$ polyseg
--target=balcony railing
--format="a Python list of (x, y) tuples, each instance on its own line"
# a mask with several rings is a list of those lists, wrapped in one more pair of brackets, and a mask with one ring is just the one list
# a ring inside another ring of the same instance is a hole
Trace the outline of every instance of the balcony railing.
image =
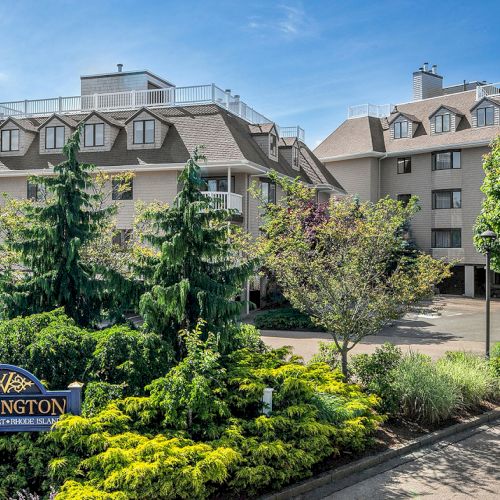
[(212, 84), (208, 85), (130, 91), (44, 99), (15, 101), (0, 103), (0, 116), (11, 116), (24, 117), (49, 115), (53, 113), (65, 113), (86, 112), (91, 110), (112, 111), (135, 109), (146, 106), (165, 107), (193, 104), (215, 103), (227, 109), (233, 113), (252, 123), (271, 123), (270, 119), (259, 113), (231, 93)]
[(500, 82), (496, 83), (484, 85), (476, 87), (476, 100), (480, 100), (485, 97), (491, 96), (500, 95)]
[[(129, 91), (78, 96), (31, 100), (25, 100), (0, 103), (0, 120), (11, 116), (20, 118), (29, 117), (41, 117), (50, 115), (54, 113), (62, 114), (71, 113), (86, 113), (93, 110), (100, 111), (116, 111), (131, 110), (146, 107), (170, 107), (201, 104), (215, 104), (224, 108), (252, 124), (273, 123), (270, 119), (258, 112), (241, 100), (239, 96), (232, 95), (230, 91), (223, 90), (214, 84), (206, 85)], [(304, 142), (305, 134), (303, 129), (299, 127), (282, 127), (281, 137), (289, 137), (296, 136)]]
[(300, 126), (297, 126), (293, 127), (278, 127), (279, 129), (279, 133), (280, 137), (297, 137), (300, 141), (305, 142), (305, 131)]
[(389, 104), (380, 105), (368, 104), (361, 104), (361, 105), (348, 106), (348, 119), (361, 117), (370, 116), (378, 118), (383, 118), (389, 116), (391, 112), (395, 105)]
[(211, 198), (213, 203), (214, 208), (219, 209), (233, 209), (241, 214), (242, 212), (243, 199), (242, 195), (237, 194), (233, 193), (214, 191), (204, 191), (203, 193)]

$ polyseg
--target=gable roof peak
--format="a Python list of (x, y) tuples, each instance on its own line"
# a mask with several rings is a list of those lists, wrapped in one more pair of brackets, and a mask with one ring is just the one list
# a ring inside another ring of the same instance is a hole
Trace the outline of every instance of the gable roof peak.
[(37, 129), (31, 122), (27, 121), (23, 121), (18, 119), (14, 117), (8, 117), (4, 122), (0, 124), (0, 128), (3, 128), (7, 123), (11, 122), (13, 123), (21, 129), (25, 131), (30, 132), (36, 133)]
[(39, 125), (38, 130), (42, 129), (48, 123), (52, 120), (55, 119), (59, 120), (61, 122), (69, 127), (75, 130), (78, 126), (78, 122), (72, 118), (68, 116), (62, 115), (55, 113), (54, 113), (50, 116)]
[(97, 116), (105, 122), (112, 126), (119, 127), (117, 128), (122, 128), (124, 125), (124, 123), (107, 116), (100, 112), (96, 110), (93, 110), (79, 122), (79, 125), (86, 122), (89, 119), (93, 116)]
[(167, 125), (172, 126), (172, 123), (163, 116), (146, 107), (143, 107), (139, 109), (124, 121), (125, 126), (127, 124), (138, 116), (142, 113), (144, 112), (148, 114), (154, 118)]

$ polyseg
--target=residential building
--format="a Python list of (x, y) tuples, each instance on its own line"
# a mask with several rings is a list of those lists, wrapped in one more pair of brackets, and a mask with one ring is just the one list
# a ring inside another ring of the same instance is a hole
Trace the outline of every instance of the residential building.
[(196, 147), (202, 145), (207, 159), (203, 164), (203, 174), (206, 180), (206, 191), (217, 207), (236, 209), (234, 221), (256, 236), (259, 231), (259, 202), (248, 194), (248, 188), (253, 181), (260, 183), (262, 192), (270, 201), (280, 197), (279, 187), (270, 183), (267, 175), (272, 170), (291, 178), (299, 177), (316, 191), (318, 199), (325, 200), (332, 195), (342, 195), (346, 192), (304, 142), (304, 131), (299, 127), (280, 127), (245, 103), (236, 95), (213, 84), (188, 87), (178, 87), (148, 71), (124, 71), (120, 64), (116, 73), (81, 76), (81, 94), (77, 96), (0, 103), (0, 191), (19, 198), (39, 196), (37, 187), (27, 182), (30, 175), (51, 175), (54, 166), (63, 160), (62, 147), (72, 132), (82, 125), (80, 160), (97, 165), (99, 169), (111, 174), (127, 171), (135, 173), (130, 191), (113, 190), (113, 197), (120, 200), (116, 226), (122, 231), (115, 242), (124, 241), (130, 233), (134, 217), (134, 205), (137, 200), (172, 202), (178, 190), (177, 176)]
[[(347, 119), (313, 151), (349, 193), (357, 194), (361, 199), (375, 201), (387, 195), (405, 201), (412, 195), (418, 196), (421, 208), (412, 221), (411, 234), (418, 247), (438, 258), (444, 258), (456, 264), (453, 269), (453, 278), (441, 286), (441, 291), (472, 296), (484, 293), (484, 257), (475, 250), (473, 243), (473, 228), (481, 207), (483, 196), (480, 190), (483, 181), (482, 156), (489, 151), (489, 144), (500, 132), (500, 84), (489, 84), (483, 81), (464, 82), (457, 85), (443, 86), (443, 77), (438, 74), (436, 65), (429, 68), (427, 63), (413, 74), (413, 101), (394, 105), (365, 105), (349, 107)], [(495, 282), (500, 285), (500, 280), (495, 275)]]

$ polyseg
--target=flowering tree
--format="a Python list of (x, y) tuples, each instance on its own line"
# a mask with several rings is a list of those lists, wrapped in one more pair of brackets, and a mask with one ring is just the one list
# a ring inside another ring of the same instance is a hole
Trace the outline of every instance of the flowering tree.
[(449, 274), (449, 265), (420, 252), (407, 252), (408, 244), (405, 228), (418, 208), (416, 199), (412, 199), (408, 205), (386, 198), (376, 203), (362, 202), (350, 197), (333, 200), (325, 207), (312, 202), (314, 192), (297, 181), (292, 182), (274, 176), (274, 180), (281, 185), (285, 194), (283, 203), (266, 207), (260, 250), (268, 268), (272, 270), (285, 296), (295, 308), (309, 315), (314, 322), (329, 331), (341, 355), (343, 373), (347, 375), (347, 353), (363, 338), (378, 332), (390, 321), (400, 317), (419, 301), (432, 295), (433, 286)]

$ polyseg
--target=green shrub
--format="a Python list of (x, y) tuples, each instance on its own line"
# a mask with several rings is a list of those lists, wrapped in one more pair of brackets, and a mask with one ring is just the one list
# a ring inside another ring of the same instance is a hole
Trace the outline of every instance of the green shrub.
[(0, 359), (2, 363), (12, 364), (18, 366), (28, 369), (32, 364), (30, 360), (30, 348), (39, 332), (50, 325), (55, 324), (60, 327), (67, 326), (74, 326), (74, 321), (65, 316), (63, 309), (58, 309), (51, 312), (36, 314), (26, 317), (18, 317), (13, 319), (0, 322)]
[(94, 416), (105, 408), (110, 402), (124, 397), (126, 393), (126, 388), (124, 384), (118, 385), (105, 382), (91, 382), (85, 386), (84, 393), (84, 400), (82, 406), (82, 415), (89, 417)]
[(153, 380), (165, 374), (172, 365), (173, 361), (172, 351), (168, 344), (155, 334), (131, 329), (125, 326), (116, 326), (99, 331), (90, 331), (79, 327), (65, 315), (63, 309), (0, 322), (0, 360), (4, 363), (14, 364), (26, 369), (42, 380), (46, 381), (51, 389), (63, 389), (73, 381), (89, 382), (96, 381), (122, 385), (126, 388), (126, 395), (139, 395), (144, 393), (144, 387)]
[(471, 353), (459, 352), (448, 352), (445, 356), (437, 362), (437, 368), (440, 373), (451, 378), (454, 384), (457, 386), (460, 393), (463, 406), (469, 409), (479, 406), (482, 401), (494, 399), (499, 395), (499, 384), (489, 363), (485, 358)]
[[(153, 498), (157, 499), (222, 497), (255, 495), (265, 489), (277, 488), (310, 475), (315, 464), (344, 450), (361, 450), (370, 441), (370, 435), (382, 420), (374, 411), (379, 399), (363, 393), (358, 386), (345, 383), (341, 374), (323, 363), (303, 364), (285, 349), (257, 352), (245, 347), (224, 357), (217, 353), (215, 340), (202, 341), (198, 335), (186, 335), (187, 357), (165, 377), (151, 384), (152, 396), (113, 401), (101, 412), (89, 418), (69, 416), (63, 417), (49, 437), (60, 449), (51, 463), (50, 476), (55, 484), (62, 484), (58, 499), (89, 498)], [(263, 387), (274, 387), (273, 412), (269, 417), (261, 415)], [(196, 439), (204, 435), (204, 442)]]
[(313, 355), (310, 362), (313, 363), (321, 362), (329, 365), (331, 369), (341, 369), (341, 355), (335, 343), (331, 342), (324, 342), (320, 341), (319, 344), (319, 351), (317, 354)]
[(461, 395), (458, 387), (453, 380), (451, 376), (438, 369), (428, 356), (416, 353), (410, 353), (404, 357), (395, 370), (394, 377), (394, 385), (395, 395), (399, 402), (400, 411), (403, 416), (413, 421), (428, 425), (436, 424), (451, 417), (461, 404)]
[(494, 344), (494, 345), (490, 355), (490, 361), (493, 369), (497, 377), (500, 377), (500, 342), (498, 342)]
[(95, 345), (94, 349), (88, 360), (87, 367), (87, 378), (90, 380), (106, 382), (112, 384), (125, 384), (127, 395), (138, 395), (144, 393), (144, 387), (153, 380), (165, 374), (172, 365), (173, 361), (173, 352), (167, 342), (163, 341), (158, 334), (134, 330), (124, 326), (115, 326), (104, 330), (90, 333)]
[(285, 330), (298, 330), (319, 331), (323, 331), (323, 329), (314, 324), (310, 318), (294, 308), (280, 308), (261, 312), (256, 315), (254, 321), (255, 325), (258, 329)]
[(360, 354), (352, 357), (349, 369), (354, 378), (369, 392), (379, 395), (382, 401), (381, 406), (382, 411), (392, 414), (398, 413), (399, 403), (398, 398), (394, 390), (395, 374), (395, 370), (401, 362), (403, 355), (400, 348), (390, 343), (386, 343), (381, 346), (376, 348), (374, 354)]

